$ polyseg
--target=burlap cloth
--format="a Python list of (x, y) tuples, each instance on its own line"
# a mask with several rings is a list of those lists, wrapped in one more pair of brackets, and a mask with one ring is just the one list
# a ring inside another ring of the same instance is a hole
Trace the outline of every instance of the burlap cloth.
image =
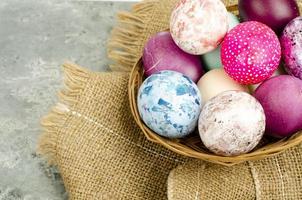
[(302, 158), (302, 144), (277, 156), (259, 161), (252, 162), (248, 162), (230, 167), (228, 167), (202, 162), (196, 160), (179, 166), (170, 173), (168, 181), (168, 200), (181, 200), (188, 199), (192, 200), (211, 199), (220, 200), (224, 199), (255, 200), (298, 200), (302, 199), (302, 168), (301, 164)]
[[(169, 178), (169, 199), (235, 199), (246, 199), (256, 197), (260, 199), (277, 199), (276, 194), (282, 194), (282, 197), (293, 197), (298, 200), (301, 196), (301, 147), (298, 147), (276, 157), (259, 162), (244, 164), (229, 168), (211, 164), (204, 165), (202, 161), (195, 161), (175, 154), (156, 144), (147, 141), (135, 123), (131, 115), (127, 94), (128, 72), (94, 73), (75, 65), (66, 63), (64, 67), (65, 77), (65, 87), (59, 94), (59, 102), (42, 121), (45, 132), (41, 135), (38, 151), (47, 157), (50, 162), (58, 167), (61, 173), (66, 189), (69, 193), (70, 199), (99, 199), (103, 200), (128, 199), (152, 199), (156, 200), (167, 199), (167, 181), (170, 171), (179, 165), (183, 166), (174, 170)], [(111, 68), (125, 71), (129, 71), (134, 63), (140, 58), (144, 42), (154, 33), (168, 28), (169, 16), (175, 0), (141, 2), (129, 13), (120, 13), (119, 18), (119, 25), (113, 30), (108, 50), (109, 56), (114, 62)], [(208, 197), (194, 196), (196, 193)], [(247, 189), (242, 192), (238, 187)], [(230, 196), (223, 196), (224, 192)], [(292, 193), (299, 196), (290, 196)], [(230, 0), (225, 3), (231, 4)]]

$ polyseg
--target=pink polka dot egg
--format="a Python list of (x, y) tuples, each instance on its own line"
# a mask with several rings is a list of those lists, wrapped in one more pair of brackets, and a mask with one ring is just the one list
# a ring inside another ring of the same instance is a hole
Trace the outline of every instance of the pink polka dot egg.
[(241, 84), (254, 84), (259, 83), (271, 76), (277, 68), (279, 64), (281, 56), (281, 47), (277, 36), (271, 28), (259, 22), (253, 21), (245, 22), (238, 25), (229, 31), (222, 43), (221, 50), (221, 58), (223, 66), (228, 75)]

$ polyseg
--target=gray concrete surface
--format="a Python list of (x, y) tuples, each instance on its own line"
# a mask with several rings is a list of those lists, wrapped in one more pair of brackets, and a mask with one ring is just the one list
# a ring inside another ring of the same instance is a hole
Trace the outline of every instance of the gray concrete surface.
[(0, 200), (59, 200), (68, 198), (57, 168), (47, 166), (45, 161), (35, 154), (37, 139), (41, 131), (39, 123), (39, 118), (47, 113), (49, 109), (56, 101), (56, 92), (61, 86), (61, 72), (60, 65), (65, 60), (70, 60), (94, 70), (99, 71), (107, 70), (106, 47), (107, 38), (115, 20), (115, 15), (118, 10), (129, 9), (132, 3), (127, 3), (71, 0), (67, 1), (61, 0), (0, 0)]

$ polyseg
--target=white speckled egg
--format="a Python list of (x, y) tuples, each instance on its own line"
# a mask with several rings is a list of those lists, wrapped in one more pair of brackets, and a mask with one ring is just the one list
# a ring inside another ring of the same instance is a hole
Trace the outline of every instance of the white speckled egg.
[(265, 130), (265, 118), (264, 111), (260, 103), (252, 96), (244, 92), (236, 91), (226, 91), (214, 97), (205, 104), (200, 115), (198, 124), (199, 132), (202, 142), (208, 149), (216, 154), (226, 156), (234, 156), (249, 152), (260, 142)]
[(176, 6), (172, 13), (170, 21), (170, 31), (174, 41), (180, 48), (186, 52), (191, 54), (198, 55), (206, 53), (215, 49), (220, 43), (227, 32), (228, 28), (228, 17), (226, 8), (223, 3), (219, 0), (181, 0)]
[(201, 97), (198, 89), (195, 83), (188, 77), (178, 72), (166, 70), (153, 74), (146, 79), (141, 86), (138, 93), (137, 102), (139, 113), (141, 118), (148, 127), (161, 136), (172, 138), (181, 138), (191, 133), (196, 128), (201, 108)]

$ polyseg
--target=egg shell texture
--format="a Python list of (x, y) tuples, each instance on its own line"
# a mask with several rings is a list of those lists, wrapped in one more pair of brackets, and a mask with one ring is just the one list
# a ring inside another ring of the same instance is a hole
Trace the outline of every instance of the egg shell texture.
[[(219, 45), (216, 49), (212, 51), (202, 55), (202, 57), (203, 63), (206, 68), (210, 70), (211, 69), (221, 68), (222, 66), (220, 53), (221, 49), (221, 45)], [(240, 23), (238, 18), (233, 14), (229, 12), (228, 13), (228, 22), (229, 26), (228, 30), (230, 30)]]
[(206, 103), (201, 112), (198, 126), (201, 139), (205, 146), (215, 154), (227, 156), (234, 156), (251, 151), (259, 142), (264, 134), (265, 126), (265, 117), (263, 109), (259, 102), (253, 97), (245, 92), (233, 91), (227, 91), (216, 96)]
[(248, 22), (245, 22), (238, 25), (230, 31), (228, 33), (222, 43), (221, 54), (222, 63), (227, 73), (236, 81), (243, 84), (256, 84), (270, 77), (277, 68), (279, 64), (281, 56), (281, 47), (277, 36), (269, 27), (259, 22), (252, 21)]
[(273, 29), (278, 35), (282, 32), (287, 23), (296, 17), (300, 15), (298, 6), (296, 0), (239, 0), (238, 5), (240, 17), (245, 21), (258, 21), (263, 23), (267, 25)]
[(202, 68), (201, 61), (199, 56), (189, 54), (183, 51), (176, 45), (171, 36), (170, 32), (160, 32), (155, 35), (149, 39), (144, 48), (143, 56), (143, 60), (145, 72), (145, 75), (149, 76), (154, 73), (164, 70), (171, 70), (179, 72), (189, 77), (195, 82), (197, 82), (204, 72)]
[(302, 80), (292, 76), (288, 75), (280, 75), (267, 80), (260, 85), (255, 92), (254, 96), (260, 102), (264, 109), (266, 117), (266, 134), (280, 138), (283, 137), (289, 136), (302, 129)]
[(282, 49), (282, 56), (285, 63), (285, 68), (286, 70), (289, 74), (299, 78), (302, 79), (302, 26), (302, 17), (297, 17), (288, 24), (285, 28), (283, 32), (280, 40)]
[[(281, 62), (279, 66), (277, 69), (270, 78), (281, 75), (283, 75), (287, 74), (284, 68), (283, 62), (282, 64)], [(254, 93), (258, 86), (259, 86), (264, 82), (261, 82), (257, 84), (253, 84), (248, 86), (250, 91), (250, 93)]]
[(228, 20), (227, 11), (223, 3), (219, 0), (181, 0), (176, 6), (171, 15), (170, 24), (170, 30), (173, 38), (177, 45), (183, 50), (191, 54), (200, 55), (213, 50), (220, 44), (228, 29)]
[(148, 127), (160, 135), (171, 138), (180, 138), (185, 136), (192, 132), (196, 127), (201, 108), (201, 96), (195, 83), (190, 79), (180, 73), (173, 71), (166, 70), (153, 74), (144, 81), (139, 90), (137, 99), (139, 112), (142, 119)]
[(225, 91), (234, 90), (248, 92), (248, 87), (244, 85), (242, 85), (238, 83), (228, 76), (223, 69), (213, 69), (205, 74), (198, 82), (197, 85), (201, 94), (203, 99), (203, 103), (204, 103), (213, 97)]

